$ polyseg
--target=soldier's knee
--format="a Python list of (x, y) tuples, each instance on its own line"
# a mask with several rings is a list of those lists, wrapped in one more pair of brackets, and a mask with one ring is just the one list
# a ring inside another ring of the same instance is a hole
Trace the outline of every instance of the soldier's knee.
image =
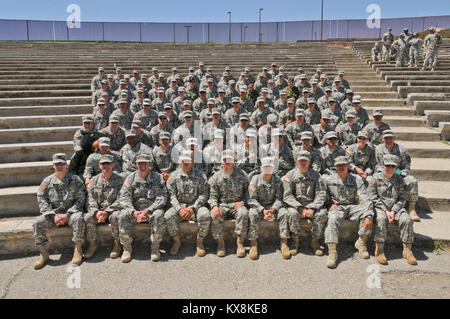
[(46, 216), (42, 215), (38, 217), (37, 217), (34, 222), (33, 224), (33, 228), (39, 227), (40, 226), (46, 223), (48, 218)]
[(205, 207), (202, 207), (198, 209), (197, 213), (197, 217), (198, 221), (202, 222), (205, 221), (210, 221), (211, 218), (209, 210)]
[(151, 215), (152, 219), (159, 220), (164, 220), (164, 211), (162, 209), (158, 209), (154, 211), (153, 211)]
[(171, 220), (176, 218), (178, 213), (175, 208), (171, 207), (173, 208), (168, 209), (164, 215), (164, 218), (166, 221)]
[(236, 218), (248, 218), (249, 214), (249, 213), (248, 209), (244, 206), (243, 206), (239, 208), (236, 213)]
[(255, 221), (259, 219), (259, 213), (257, 209), (252, 208), (248, 210), (249, 219)]

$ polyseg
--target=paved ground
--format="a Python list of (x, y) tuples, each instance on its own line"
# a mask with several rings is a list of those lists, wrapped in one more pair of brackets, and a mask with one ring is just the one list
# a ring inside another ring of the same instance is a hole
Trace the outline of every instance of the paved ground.
[[(60, 254), (53, 254), (51, 263), (37, 272), (32, 267), (36, 256), (20, 257), (0, 260), (0, 298), (231, 298), (235, 299), (244, 298), (450, 298), (450, 253), (442, 251), (438, 254), (430, 250), (420, 248), (413, 250), (419, 262), (417, 266), (408, 265), (402, 257), (400, 248), (392, 248), (387, 251), (389, 266), (378, 266), (372, 254), (369, 260), (360, 260), (351, 246), (339, 246), (340, 255), (338, 269), (330, 270), (325, 267), (326, 257), (317, 257), (311, 254), (308, 249), (302, 248), (301, 253), (290, 260), (282, 260), (278, 247), (271, 245), (263, 248), (262, 254), (259, 260), (253, 261), (248, 258), (238, 259), (234, 254), (234, 250), (227, 250), (227, 256), (223, 258), (215, 257), (213, 247), (208, 247), (208, 254), (203, 258), (196, 257), (194, 248), (184, 247), (176, 258), (170, 258), (165, 254), (160, 262), (154, 263), (149, 260), (149, 249), (143, 245), (135, 248), (132, 263), (126, 264), (109, 258), (109, 250), (101, 249), (93, 260), (85, 262), (80, 267), (80, 288), (68, 288), (67, 281), (73, 287), (77, 285), (74, 275), (76, 271), (70, 265), (72, 250), (65, 250)], [(380, 284), (381, 288), (375, 288)]]

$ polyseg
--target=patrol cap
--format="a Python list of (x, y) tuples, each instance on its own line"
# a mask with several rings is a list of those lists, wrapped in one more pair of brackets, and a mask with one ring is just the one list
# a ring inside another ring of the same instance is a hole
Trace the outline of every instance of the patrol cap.
[(307, 104), (314, 103), (316, 103), (316, 100), (313, 98), (308, 98), (307, 100)]
[(361, 103), (361, 97), (359, 95), (355, 95), (357, 96), (354, 96), (352, 100), (354, 104), (355, 103)]
[(146, 74), (141, 74), (141, 79), (149, 78), (148, 77), (148, 75)]
[(321, 68), (317, 68), (316, 71), (317, 72), (322, 72), (322, 69)]
[(325, 140), (326, 139), (338, 138), (337, 133), (334, 131), (330, 131), (325, 134), (323, 139)]
[(343, 164), (348, 164), (349, 162), (348, 158), (346, 157), (348, 156), (338, 156), (335, 160), (334, 166), (335, 164), (335, 166)]
[(260, 97), (257, 98), (257, 103), (261, 102), (265, 102), (265, 98), (260, 96)]
[(309, 151), (305, 150), (301, 150), (296, 153), (296, 159), (299, 160), (311, 160), (311, 153)]
[(108, 81), (106, 80), (102, 80), (101, 83), (103, 85), (108, 85)]
[(110, 146), (110, 138), (106, 137), (102, 137), (98, 139), (99, 143), (99, 146)]
[(245, 67), (244, 70), (246, 72), (250, 72), (251, 71), (250, 67)]
[(164, 78), (165, 76), (165, 74), (163, 73), (159, 73), (158, 76), (160, 78)]
[(204, 62), (199, 62), (198, 65), (200, 66), (204, 66)]
[(172, 109), (173, 107), (171, 103), (165, 103), (164, 105), (164, 109)]
[(137, 134), (135, 130), (133, 129), (129, 129), (131, 130), (127, 130), (125, 134), (125, 137), (136, 136)]
[(177, 67), (172, 67), (172, 71), (177, 71)]
[(133, 69), (133, 74), (139, 74), (139, 71), (135, 69), (134, 71)]
[(295, 103), (295, 99), (293, 98), (288, 98), (287, 101), (287, 103)]
[(376, 109), (373, 111), (373, 115), (374, 117), (377, 116), (383, 116), (383, 113), (381, 109)]
[(122, 71), (121, 67), (116, 67), (116, 71)]
[(321, 118), (324, 119), (330, 119), (330, 115), (328, 111), (326, 110), (325, 110), (321, 112)]
[(143, 88), (139, 88), (135, 90), (137, 91), (135, 92), (140, 93), (144, 93), (144, 89)]
[(143, 105), (151, 105), (151, 100), (147, 98), (146, 97), (143, 101)]
[(164, 132), (159, 133), (159, 139), (171, 139), (171, 134), (168, 132), (164, 131)]
[(271, 125), (274, 124), (276, 124), (278, 120), (277, 116), (274, 114), (269, 114), (267, 117), (267, 123)]
[(102, 98), (104, 96), (108, 96), (109, 98), (109, 93), (105, 91), (104, 90), (101, 94)]
[(276, 63), (272, 63), (271, 66), (272, 67), (276, 67), (278, 65)]
[(286, 89), (285, 91), (284, 89), (279, 91), (279, 95), (287, 95)]
[(245, 86), (241, 86), (239, 90), (239, 92), (247, 92), (247, 87)]
[(216, 114), (221, 115), (221, 113), (219, 109), (215, 107), (214, 107), (211, 112), (212, 115)]
[(142, 127), (142, 121), (138, 119), (134, 119), (132, 122), (132, 127)]
[(211, 78), (210, 77), (207, 81), (207, 83), (214, 83), (214, 80)]
[(222, 88), (218, 88), (218, 93), (225, 93), (225, 90)]
[(225, 69), (225, 71), (231, 71), (231, 70), (230, 66), (226, 66)]
[(191, 105), (191, 102), (188, 100), (184, 100), (182, 105), (184, 106), (185, 105)]
[(434, 31), (435, 30), (434, 27), (430, 26), (428, 29), (428, 31)]
[(246, 76), (246, 73), (245, 72), (241, 72), (240, 75), (241, 76)]
[(203, 92), (206, 93), (206, 89), (204, 88), (200, 88), (199, 91), (199, 93)]
[(120, 91), (120, 95), (128, 95), (128, 91), (125, 89)]
[(109, 119), (109, 122), (112, 123), (117, 123), (119, 122), (119, 118), (115, 115), (111, 115)]
[(128, 78), (129, 79), (132, 77), (128, 74), (125, 74), (124, 77), (126, 80)]
[(175, 82), (178, 80), (174, 77), (173, 77), (170, 82), (173, 83), (171, 82)]
[(303, 73), (300, 77), (300, 79), (307, 79), (306, 75), (304, 74)]
[(268, 93), (269, 91), (269, 89), (267, 88), (263, 88), (262, 87), (261, 92)]
[(187, 161), (192, 162), (192, 151), (190, 150), (182, 150), (180, 155), (179, 158), (180, 161)]
[(324, 74), (321, 74), (320, 79), (327, 78), (326, 74), (322, 73)]
[(108, 154), (103, 154), (105, 155), (102, 155), (99, 162), (100, 164), (109, 163), (113, 163), (114, 161), (114, 157), (112, 155)]
[(139, 154), (136, 159), (136, 163), (143, 162), (151, 162), (151, 156), (148, 154), (141, 153), (143, 154)]
[(104, 105), (106, 102), (104, 98), (99, 98), (97, 102), (97, 105)]
[(300, 67), (296, 70), (299, 71), (297, 72), (304, 71), (304, 69)]
[(211, 66), (209, 66), (205, 69), (207, 69), (207, 71), (212, 71), (213, 70)]
[(310, 93), (310, 90), (309, 89), (305, 87), (305, 88), (302, 89), (302, 93)]
[(128, 103), (127, 99), (121, 98), (120, 98), (117, 103), (118, 104), (127, 104)]
[(195, 71), (195, 67), (191, 66), (190, 66), (188, 70), (190, 71), (188, 72), (192, 72)]
[(63, 163), (67, 163), (67, 158), (65, 153), (54, 153), (52, 157), (52, 161), (54, 164)]
[(249, 120), (249, 115), (246, 113), (241, 113), (239, 116), (239, 120)]
[(104, 67), (98, 67), (98, 72), (104, 72)]
[(382, 136), (383, 138), (386, 137), (393, 137), (395, 136), (392, 130), (385, 130), (382, 132)]
[(350, 110), (346, 112), (346, 118), (348, 117), (352, 117), (356, 118), (356, 111), (352, 109), (350, 109)]
[(398, 156), (396, 155), (390, 154), (388, 154), (383, 157), (383, 164), (386, 165), (392, 165), (399, 166), (399, 162), (400, 160)]
[(312, 140), (313, 139), (312, 134), (312, 132), (310, 131), (305, 131), (301, 132), (300, 138), (301, 140), (308, 139)]
[(318, 80), (315, 78), (311, 80), (310, 83), (313, 84), (318, 84)]
[(295, 116), (305, 116), (304, 110), (300, 108), (298, 108), (295, 113)]
[(339, 77), (335, 77), (334, 80), (335, 84), (337, 82), (341, 82), (341, 79)]
[(165, 117), (167, 120), (167, 116), (168, 117), (166, 112), (158, 112), (158, 118), (163, 117)]
[(210, 98), (207, 100), (207, 104), (214, 104), (215, 106), (216, 102), (214, 98)]
[(163, 94), (165, 91), (164, 87), (159, 87), (157, 90), (158, 93), (162, 92)]
[(358, 139), (360, 137), (366, 138), (364, 139), (368, 139), (368, 135), (366, 131), (360, 130), (357, 135)]
[(436, 33), (440, 33), (441, 32), (440, 29), (436, 29)]
[(336, 103), (337, 102), (335, 98), (331, 97), (328, 101), (328, 103), (333, 103), (331, 102)]
[(237, 83), (233, 80), (230, 80), (228, 83), (228, 85), (231, 85)]
[(325, 88), (325, 92), (332, 92), (332, 88), (328, 86), (326, 87)]
[(83, 123), (88, 122), (94, 122), (94, 120), (92, 116), (91, 115), (87, 115), (82, 117), (82, 121)]
[(123, 79), (122, 78), (119, 82), (119, 84), (127, 84), (125, 80)]
[(402, 33), (398, 36), (403, 37), (405, 37), (405, 35), (406, 34)]
[(274, 167), (273, 160), (272, 162), (272, 157), (265, 157), (261, 159), (261, 167)]
[(257, 137), (257, 133), (255, 129), (247, 129), (245, 133), (245, 136), (251, 137), (255, 137), (255, 138)]
[(276, 129), (272, 129), (271, 132), (271, 136), (285, 136), (285, 132), (284, 129), (274, 128)]
[(232, 99), (232, 103), (240, 103), (240, 98), (238, 97), (233, 97)]
[(351, 89), (346, 89), (346, 94), (354, 94), (353, 90)]
[(182, 113), (184, 115), (181, 117), (185, 118), (188, 117), (193, 117), (193, 112), (191, 110), (187, 110)]
[(152, 67), (152, 71), (158, 71), (158, 68), (156, 67)]
[(234, 154), (232, 150), (224, 150), (222, 153), (222, 158), (223, 162), (225, 160), (233, 160), (234, 162)]
[(157, 78), (153, 80), (153, 83), (160, 83), (159, 78), (158, 80)]
[(342, 70), (341, 69), (338, 73), (338, 75), (342, 75), (346, 73)]
[(185, 92), (185, 87), (181, 86), (180, 87), (179, 86), (177, 91), (180, 92)]
[(193, 145), (198, 145), (198, 139), (193, 137), (190, 137), (192, 138), (188, 138), (186, 141), (186, 145), (188, 146)]
[(214, 129), (213, 138), (216, 139), (223, 139), (224, 137), (224, 130), (220, 129), (216, 129), (215, 131)]
[(222, 76), (227, 77), (229, 76), (229, 73), (228, 72), (224, 72), (223, 71)]

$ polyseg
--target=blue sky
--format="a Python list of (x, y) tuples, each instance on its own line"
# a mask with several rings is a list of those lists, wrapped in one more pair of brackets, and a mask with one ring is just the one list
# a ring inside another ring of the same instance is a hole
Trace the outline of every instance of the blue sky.
[[(321, 0), (230, 0), (226, 1), (208, 0), (159, 1), (151, 0), (133, 0), (129, 1), (109, 0), (23, 0), (19, 1), (3, 0), (1, 6), (0, 19), (66, 20), (69, 14), (65, 11), (69, 4), (78, 4), (81, 9), (81, 21), (144, 22), (228, 22), (228, 16), (227, 11), (232, 11), (232, 22), (258, 22), (258, 9), (262, 7), (262, 21), (281, 21), (314, 20), (320, 19)], [(381, 18), (388, 18), (441, 15), (450, 15), (450, 0), (444, 0), (335, 0), (325, 0), (324, 19), (349, 19), (366, 18), (370, 15), (366, 11), (368, 4), (378, 4), (381, 8)]]

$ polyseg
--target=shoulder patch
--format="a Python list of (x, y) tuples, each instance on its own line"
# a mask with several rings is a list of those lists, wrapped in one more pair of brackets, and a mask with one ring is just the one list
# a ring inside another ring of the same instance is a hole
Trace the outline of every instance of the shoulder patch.
[(255, 192), (256, 190), (256, 188), (252, 185), (250, 185), (249, 188), (250, 191)]
[(350, 148), (350, 147), (346, 149), (346, 153), (349, 155), (352, 155), (352, 150)]
[(124, 187), (128, 189), (130, 185), (129, 184), (126, 180), (123, 185)]
[(46, 185), (42, 183), (41, 185), (40, 183), (40, 188), (43, 192), (46, 188)]
[(368, 177), (368, 179), (367, 179), (369, 183), (373, 185), (374, 184), (376, 184), (376, 179), (373, 177)]
[(208, 181), (208, 182), (210, 186), (213, 186), (214, 182), (212, 176)]
[(291, 179), (287, 176), (284, 176), (283, 179), (284, 182), (291, 183)]

